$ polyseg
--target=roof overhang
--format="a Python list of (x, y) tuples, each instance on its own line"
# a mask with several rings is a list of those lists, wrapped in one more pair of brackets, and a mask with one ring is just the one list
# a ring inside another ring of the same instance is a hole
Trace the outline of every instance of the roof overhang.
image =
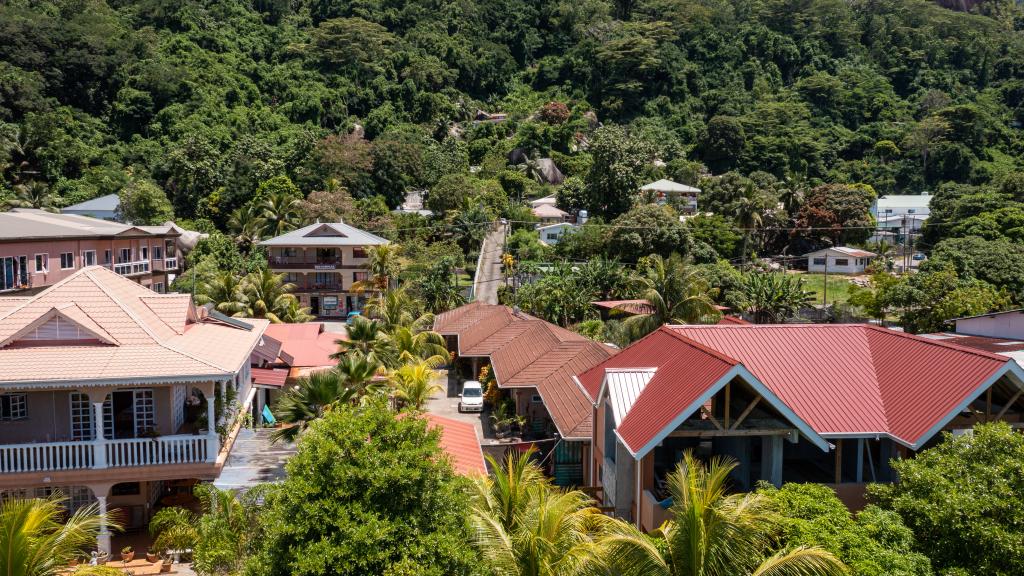
[(681, 411), (675, 418), (644, 445), (635, 450), (621, 438), (617, 427), (615, 433), (619, 441), (636, 460), (640, 460), (655, 448), (688, 418), (696, 412), (727, 384), (738, 377), (748, 384), (770, 405), (777, 410), (811, 443), (826, 452), (830, 449), (830, 444), (795, 413), (765, 385), (741, 364), (737, 364), (727, 372), (699, 397)]

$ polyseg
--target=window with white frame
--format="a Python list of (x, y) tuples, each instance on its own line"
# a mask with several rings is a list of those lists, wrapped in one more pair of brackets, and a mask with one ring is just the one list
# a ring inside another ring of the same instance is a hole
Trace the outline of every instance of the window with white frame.
[(27, 419), (27, 396), (24, 394), (2, 394), (0, 397), (0, 421), (10, 421)]
[(42, 272), (47, 272), (48, 264), (48, 254), (45, 253), (41, 254), (35, 254), (35, 272), (39, 273)]
[(149, 259), (149, 247), (144, 245), (140, 247), (140, 252), (141, 260), (144, 261), (148, 261)]
[(153, 290), (158, 293), (162, 294), (165, 293), (164, 283), (162, 282), (158, 282), (153, 284)]
[(85, 486), (73, 486), (68, 489), (68, 504), (69, 508), (68, 513), (73, 514), (78, 510), (93, 503), (95, 499), (91, 490)]
[(559, 236), (557, 232), (549, 232), (547, 233), (546, 234), (546, 239), (549, 240), (557, 240)]
[(118, 263), (131, 263), (131, 248), (120, 248), (120, 255)]
[(136, 437), (140, 436), (147, 432), (154, 431), (156, 426), (155, 417), (155, 409), (153, 393), (152, 389), (134, 390), (135, 433)]
[(72, 252), (60, 253), (60, 266), (62, 270), (74, 268), (74, 258)]
[(104, 264), (107, 265), (111, 264), (111, 250), (105, 250), (104, 253)]
[(849, 262), (849, 260), (845, 258), (836, 258), (835, 262), (837, 266), (848, 266)]
[(817, 257), (813, 258), (813, 264), (817, 266), (824, 266), (826, 263), (826, 258), (820, 258)]
[(82, 266), (92, 266), (96, 264), (96, 254), (95, 250), (87, 250), (82, 252)]
[(71, 432), (72, 440), (79, 441), (90, 441), (94, 439), (93, 426), (93, 408), (88, 395), (83, 393), (76, 392), (72, 392), (70, 396), (71, 412)]
[(153, 245), (152, 250), (153, 260), (163, 260), (163, 248), (158, 245)]

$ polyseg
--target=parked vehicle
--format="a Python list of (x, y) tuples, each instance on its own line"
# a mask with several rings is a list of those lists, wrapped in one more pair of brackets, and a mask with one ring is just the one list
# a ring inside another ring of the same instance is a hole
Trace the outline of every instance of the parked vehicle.
[(483, 408), (483, 389), (481, 383), (474, 380), (464, 382), (463, 390), (460, 396), (460, 400), (458, 408), (459, 412), (480, 412)]
[(346, 319), (346, 325), (350, 326), (354, 324), (356, 318), (362, 316), (361, 311), (352, 311), (347, 314)]
[(918, 252), (913, 254), (912, 259), (915, 261), (922, 261), (926, 259), (926, 257), (924, 253)]

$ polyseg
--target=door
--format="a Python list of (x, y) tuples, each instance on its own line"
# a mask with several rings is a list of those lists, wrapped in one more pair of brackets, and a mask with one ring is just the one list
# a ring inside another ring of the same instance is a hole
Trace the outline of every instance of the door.
[(320, 298), (317, 296), (310, 296), (310, 304), (311, 314), (315, 316), (320, 316)]
[(135, 438), (135, 400), (133, 391), (116, 391), (112, 393), (113, 418), (114, 439)]

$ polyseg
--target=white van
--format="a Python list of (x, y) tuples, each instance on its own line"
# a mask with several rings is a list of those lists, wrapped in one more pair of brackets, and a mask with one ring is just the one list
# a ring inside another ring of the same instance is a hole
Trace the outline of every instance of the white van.
[(483, 390), (480, 382), (473, 380), (469, 380), (464, 383), (458, 408), (459, 412), (480, 412), (483, 408)]

